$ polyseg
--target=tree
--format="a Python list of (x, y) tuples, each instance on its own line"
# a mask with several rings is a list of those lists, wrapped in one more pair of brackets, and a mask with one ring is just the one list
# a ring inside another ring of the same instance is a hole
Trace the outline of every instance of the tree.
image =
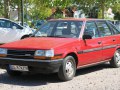
[[(120, 0), (24, 0), (24, 4), (25, 14), (26, 17), (28, 15), (34, 19), (38, 18), (43, 19), (47, 18), (48, 17), (53, 13), (52, 11), (53, 9), (58, 9), (62, 11), (62, 13), (65, 13), (67, 7), (73, 6), (75, 3), (78, 7), (78, 4), (82, 10), (83, 9), (84, 12), (88, 14), (89, 13), (91, 12), (93, 8), (95, 9), (96, 7), (100, 9), (98, 10), (102, 12), (102, 18), (104, 18), (104, 14), (105, 10), (109, 8), (110, 7), (112, 8), (114, 12), (119, 12), (120, 8)], [(10, 8), (17, 9), (18, 9), (18, 19), (19, 21), (21, 16), (21, 12), (20, 7), (21, 9), (20, 1), (22, 0), (0, 0), (0, 15), (6, 17), (4, 18), (9, 18), (9, 14), (10, 10), (9, 10)], [(61, 16), (57, 14), (55, 14), (58, 16)], [(55, 11), (57, 10), (53, 10)]]
[(1, 18), (4, 14), (4, 5), (2, 4), (4, 4), (3, 0), (1, 0), (0, 3), (0, 16)]
[(10, 3), (11, 10), (12, 8), (13, 10), (17, 9), (18, 13), (18, 21), (22, 20), (21, 19), (21, 0), (11, 0)]
[(10, 0), (4, 0), (4, 16), (5, 18), (9, 18), (10, 16), (10, 9), (9, 11), (10, 7), (9, 9), (10, 5)]

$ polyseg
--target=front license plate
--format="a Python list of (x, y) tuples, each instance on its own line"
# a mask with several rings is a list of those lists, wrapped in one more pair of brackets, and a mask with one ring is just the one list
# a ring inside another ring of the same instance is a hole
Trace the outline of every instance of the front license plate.
[(28, 66), (24, 66), (14, 65), (9, 65), (10, 69), (10, 70), (23, 71), (29, 71), (28, 68)]

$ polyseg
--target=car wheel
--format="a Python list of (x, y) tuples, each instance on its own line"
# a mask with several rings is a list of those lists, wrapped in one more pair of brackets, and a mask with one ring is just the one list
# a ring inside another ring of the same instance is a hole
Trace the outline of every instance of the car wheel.
[(8, 74), (8, 75), (13, 77), (14, 76), (19, 76), (23, 73), (19, 71), (15, 71), (6, 69), (6, 70)]
[(64, 59), (63, 63), (60, 68), (58, 74), (59, 79), (63, 81), (67, 81), (73, 79), (74, 75), (75, 77), (76, 69), (76, 65), (75, 60), (72, 56), (68, 56)]
[(110, 65), (115, 68), (116, 68), (120, 67), (120, 49), (119, 49), (117, 50), (116, 50), (113, 57), (110, 62)]

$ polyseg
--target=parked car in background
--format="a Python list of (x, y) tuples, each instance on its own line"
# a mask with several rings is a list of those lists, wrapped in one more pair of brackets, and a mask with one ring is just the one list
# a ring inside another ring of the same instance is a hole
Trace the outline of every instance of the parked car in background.
[(5, 44), (0, 46), (0, 64), (2, 64), (3, 68), (7, 70), (7, 73), (11, 76), (17, 75), (17, 76), (22, 74), (24, 72), (28, 72), (49, 73), (56, 73), (57, 71), (59, 79), (64, 80), (62, 81), (72, 80), (75, 75), (77, 69), (83, 68), (99, 64), (106, 62), (110, 62), (111, 66), (116, 68), (120, 67), (120, 32), (115, 28), (113, 24), (108, 21), (104, 20), (94, 19), (88, 19), (82, 18), (80, 19), (69, 18), (65, 19), (51, 20), (45, 24), (37, 31), (32, 35), (33, 37), (28, 38), (18, 41), (10, 43)]
[(43, 20), (35, 20), (31, 22), (33, 23), (32, 24), (35, 29), (39, 29), (41, 26), (42, 25), (47, 21)]
[[(23, 27), (30, 28), (28, 24), (25, 22), (23, 23)], [(19, 22), (16, 23), (20, 25), (22, 26), (22, 24), (20, 20)]]
[(11, 42), (22, 39), (26, 37), (27, 37), (32, 34), (32, 30), (28, 28), (22, 26), (10, 20), (3, 18), (1, 18), (0, 21), (0, 42), (1, 44)]
[[(23, 24), (23, 27), (28, 29), (32, 31), (33, 34), (36, 30), (37, 29), (31, 28), (25, 21)], [(18, 23), (17, 21), (18, 24), (22, 26), (22, 24), (20, 20)]]

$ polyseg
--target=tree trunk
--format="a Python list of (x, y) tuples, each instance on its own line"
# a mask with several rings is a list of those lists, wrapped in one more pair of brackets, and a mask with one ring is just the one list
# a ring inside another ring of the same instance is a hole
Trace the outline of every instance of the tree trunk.
[(21, 21), (21, 9), (20, 0), (17, 1), (19, 1), (18, 6), (18, 21)]
[(102, 19), (104, 19), (104, 15), (105, 9), (105, 1), (103, 0), (101, 4), (102, 8)]
[(4, 0), (4, 17), (6, 18), (10, 18), (10, 12), (9, 8), (10, 4), (10, 0)]

